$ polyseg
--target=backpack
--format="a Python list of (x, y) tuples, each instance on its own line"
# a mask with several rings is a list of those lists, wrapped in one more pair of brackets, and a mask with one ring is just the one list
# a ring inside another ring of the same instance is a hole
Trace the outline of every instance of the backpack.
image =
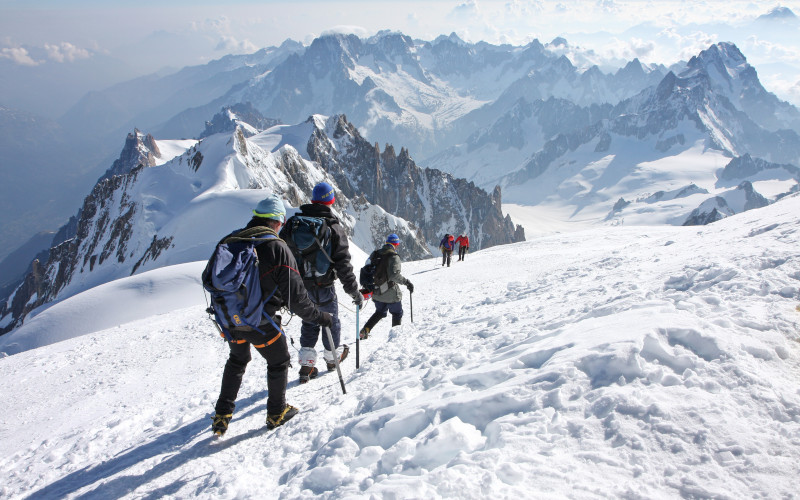
[(286, 233), (281, 232), (288, 235), (286, 242), (293, 254), (297, 262), (299, 271), (307, 288), (311, 285), (318, 287), (327, 287), (332, 286), (336, 278), (336, 274), (331, 257), (332, 246), (331, 237), (331, 229), (325, 218), (300, 215), (295, 215), (286, 222)]
[(386, 254), (382, 253), (378, 250), (374, 250), (370, 255), (364, 266), (360, 269), (359, 280), (362, 287), (370, 291), (378, 290), (388, 280), (387, 271), (388, 260)]
[(262, 316), (266, 317), (280, 333), (281, 330), (264, 310), (264, 305), (274, 294), (278, 286), (264, 299), (262, 293), (258, 267), (259, 263), (255, 248), (259, 244), (269, 241), (281, 241), (272, 230), (260, 227), (234, 231), (218, 243), (202, 274), (202, 284), (211, 297), (211, 305), (206, 311), (213, 316), (222, 336), (229, 341), (234, 341), (231, 330), (249, 328), (266, 335), (259, 327)]

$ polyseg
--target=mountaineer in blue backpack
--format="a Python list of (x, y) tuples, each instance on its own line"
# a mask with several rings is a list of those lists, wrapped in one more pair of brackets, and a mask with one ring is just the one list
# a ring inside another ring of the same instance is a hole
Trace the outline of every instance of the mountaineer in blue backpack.
[(332, 323), (331, 315), (319, 310), (308, 298), (294, 258), (286, 244), (277, 234), (285, 218), (285, 208), (282, 200), (274, 194), (259, 202), (250, 221), (244, 229), (235, 231), (221, 240), (203, 273), (203, 286), (211, 294), (212, 302), (209, 312), (213, 312), (221, 334), (228, 340), (230, 351), (223, 373), (220, 394), (216, 404), (216, 414), (213, 418), (212, 431), (219, 437), (226, 432), (235, 407), (235, 402), (247, 364), (251, 359), (250, 344), (267, 362), (267, 382), (268, 390), (266, 427), (272, 429), (281, 425), (298, 413), (298, 409), (286, 403), (285, 398), (290, 360), (286, 337), (280, 328), (281, 318), (277, 313), (284, 306), (305, 320), (328, 326)]
[(386, 317), (389, 312), (392, 316), (392, 327), (401, 325), (403, 313), (402, 302), (402, 293), (398, 285), (405, 285), (409, 292), (413, 294), (414, 288), (413, 284), (401, 274), (401, 260), (397, 252), (400, 242), (399, 237), (395, 234), (390, 234), (387, 238), (384, 246), (374, 251), (370, 256), (366, 268), (372, 271), (371, 276), (367, 276), (363, 268), (361, 276), (362, 285), (368, 291), (373, 291), (372, 299), (377, 309), (359, 332), (360, 340), (366, 340), (369, 336), (370, 332), (380, 320)]
[[(341, 324), (338, 317), (338, 304), (334, 283), (337, 278), (341, 281), (345, 292), (351, 296), (357, 307), (361, 307), (363, 300), (351, 263), (347, 236), (331, 207), (335, 201), (334, 187), (325, 182), (320, 182), (313, 189), (311, 203), (302, 205), (299, 213), (289, 218), (280, 233), (295, 256), (310, 299), (321, 310), (330, 314), (332, 318), (331, 335), (334, 345), (330, 347), (327, 335), (322, 335), (323, 355), (328, 372), (336, 369), (335, 355), (342, 361), (347, 357), (350, 348), (345, 344), (341, 344)], [(299, 380), (301, 384), (317, 377), (318, 371), (316, 364), (317, 352), (315, 347), (320, 335), (320, 323), (303, 319), (301, 328), (300, 349), (298, 355), (300, 367)]]

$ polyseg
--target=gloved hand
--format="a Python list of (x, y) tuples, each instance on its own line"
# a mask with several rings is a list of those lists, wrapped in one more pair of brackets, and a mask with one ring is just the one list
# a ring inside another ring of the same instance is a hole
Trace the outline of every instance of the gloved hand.
[(413, 284), (409, 281), (407, 281), (406, 286), (410, 293), (413, 293), (414, 289), (414, 288)]
[(359, 309), (363, 306), (364, 299), (361, 293), (357, 291), (352, 296), (354, 305), (355, 304)]
[(319, 325), (330, 328), (332, 325), (332, 317), (329, 313), (324, 311), (320, 311), (320, 316), (318, 322)]

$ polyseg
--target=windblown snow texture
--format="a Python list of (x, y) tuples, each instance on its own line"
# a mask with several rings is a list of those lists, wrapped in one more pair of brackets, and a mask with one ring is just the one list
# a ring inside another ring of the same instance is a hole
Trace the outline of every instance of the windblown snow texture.
[[(797, 306), (800, 287), (800, 197), (796, 195), (703, 227), (610, 227), (550, 236), (476, 252), (447, 269), (436, 269), (437, 259), (403, 263), (403, 271), (414, 283), (414, 322), (393, 328), (384, 320), (361, 345), (361, 368), (356, 372), (352, 354), (343, 367), (348, 394), (343, 396), (332, 373), (299, 387), (294, 370), (286, 398), (302, 412), (279, 430), (265, 431), (265, 367), (259, 358), (248, 367), (228, 434), (219, 442), (211, 439), (210, 424), (227, 350), (206, 315), (199, 284), (189, 297), (181, 281), (158, 290), (141, 281), (162, 282), (184, 276), (197, 281), (203, 262), (154, 270), (66, 300), (3, 339), (18, 341), (59, 331), (36, 323), (46, 319), (76, 333), (74, 338), (0, 359), (7, 401), (0, 428), (1, 466), (5, 473), (0, 492), (6, 498), (129, 498), (169, 496), (173, 498), (368, 498), (632, 498), (779, 498), (795, 496), (800, 459), (800, 355)], [(142, 302), (156, 302), (170, 311), (118, 325), (112, 303), (127, 289), (126, 310), (141, 311)], [(354, 313), (342, 305), (343, 337), (352, 343), (356, 333)], [(111, 320), (105, 330), (77, 332), (91, 315)], [(300, 323), (289, 323), (287, 333), (297, 339)]]

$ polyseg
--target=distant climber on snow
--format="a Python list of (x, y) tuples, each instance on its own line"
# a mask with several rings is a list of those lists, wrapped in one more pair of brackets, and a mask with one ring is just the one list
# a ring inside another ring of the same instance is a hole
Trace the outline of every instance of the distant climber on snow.
[[(281, 425), (298, 413), (298, 409), (286, 403), (285, 398), (290, 360), (286, 337), (280, 327), (281, 317), (277, 314), (280, 308), (286, 307), (305, 321), (330, 327), (332, 323), (331, 315), (318, 309), (309, 299), (294, 258), (286, 243), (277, 236), (285, 218), (285, 208), (282, 199), (274, 194), (259, 202), (250, 221), (244, 229), (232, 233), (221, 240), (203, 275), (204, 286), (212, 281), (209, 273), (220, 279), (240, 262), (249, 262), (253, 269), (257, 263), (257, 274), (252, 275), (259, 284), (261, 305), (256, 306), (255, 322), (252, 327), (242, 322), (243, 314), (233, 313), (231, 322), (224, 325), (220, 330), (229, 342), (230, 353), (223, 372), (220, 394), (216, 404), (216, 414), (213, 418), (212, 431), (221, 436), (227, 431), (246, 367), (251, 359), (250, 344), (267, 362), (267, 384), (268, 390), (266, 427), (272, 429)], [(227, 253), (228, 258), (218, 259), (222, 245), (236, 253)], [(222, 302), (221, 294), (215, 297), (212, 292), (212, 301)], [(254, 243), (256, 260), (252, 258), (252, 247), (246, 248)], [(237, 304), (229, 303), (222, 310), (227, 311)], [(241, 293), (231, 293), (230, 296), (240, 300)]]
[(370, 256), (370, 261), (375, 267), (372, 288), (373, 293), (372, 298), (376, 306), (376, 310), (360, 331), (360, 339), (364, 340), (368, 338), (370, 333), (377, 323), (391, 312), (392, 318), (392, 327), (401, 325), (403, 316), (402, 295), (399, 285), (405, 285), (409, 292), (413, 294), (414, 288), (412, 283), (401, 274), (401, 259), (397, 253), (397, 249), (400, 243), (399, 237), (395, 234), (389, 234), (383, 247), (374, 251)]
[(459, 256), (458, 261), (464, 261), (466, 253), (469, 249), (469, 240), (467, 236), (463, 233), (454, 241), (458, 244)]
[(441, 241), (439, 248), (442, 253), (442, 266), (447, 265), (447, 267), (450, 267), (451, 262), (451, 258), (455, 245), (454, 238), (451, 234), (446, 234)]
[[(333, 187), (324, 181), (314, 187), (310, 204), (301, 205), (299, 213), (289, 218), (280, 233), (291, 249), (297, 261), (309, 298), (321, 309), (332, 316), (331, 336), (335, 345), (330, 347), (327, 335), (322, 335), (324, 350), (323, 356), (328, 371), (335, 371), (334, 349), (341, 362), (348, 356), (349, 346), (340, 343), (341, 325), (338, 315), (338, 304), (334, 283), (337, 278), (341, 280), (345, 291), (351, 296), (357, 307), (361, 307), (363, 297), (358, 290), (358, 283), (352, 267), (347, 236), (338, 219), (331, 210), (336, 197)], [(316, 364), (317, 352), (315, 347), (320, 333), (320, 325), (303, 319), (301, 329), (299, 357), (299, 383), (305, 383), (318, 376)]]

